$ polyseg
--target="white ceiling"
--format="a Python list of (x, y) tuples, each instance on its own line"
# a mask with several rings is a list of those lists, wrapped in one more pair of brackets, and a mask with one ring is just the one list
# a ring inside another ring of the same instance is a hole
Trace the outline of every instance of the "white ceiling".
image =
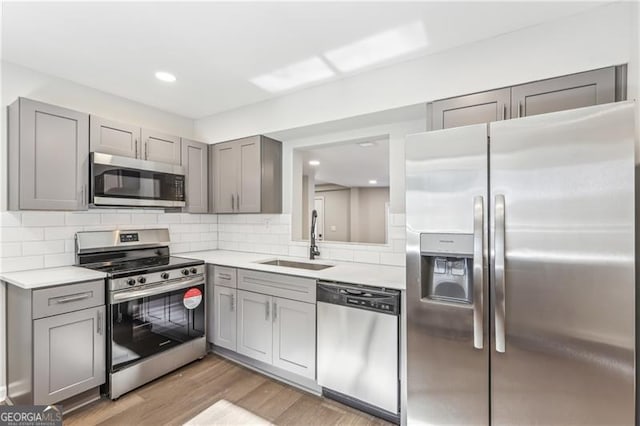
[[(249, 79), (343, 46), (393, 28), (421, 20), (429, 43), (426, 48), (378, 65), (382, 66), (479, 40), (580, 12), (605, 2), (475, 2), (370, 3), (366, 2), (236, 2), (232, 3), (190, 2), (50, 2), (42, 3), (20, 2), (2, 2), (2, 58), (6, 60), (187, 117), (198, 118), (278, 96), (254, 86)], [(178, 80), (172, 84), (158, 82), (153, 75), (158, 69), (174, 73)], [(323, 83), (354, 74), (341, 72)]]
[[(362, 139), (320, 146), (316, 146), (298, 149), (302, 151), (303, 175), (314, 175), (316, 184), (325, 184), (329, 183), (349, 187), (389, 187), (389, 142), (388, 137), (382, 136), (369, 139)], [(359, 145), (364, 142), (374, 142), (373, 146), (363, 147)], [(315, 160), (321, 163), (316, 166), (308, 165), (310, 160)], [(369, 184), (369, 180), (376, 180), (377, 184)]]

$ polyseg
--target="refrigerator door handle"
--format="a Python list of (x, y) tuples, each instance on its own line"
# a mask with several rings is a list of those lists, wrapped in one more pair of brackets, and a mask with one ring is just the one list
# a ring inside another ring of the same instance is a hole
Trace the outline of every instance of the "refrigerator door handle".
[(505, 298), (505, 199), (504, 195), (500, 194), (495, 196), (495, 209), (494, 216), (495, 220), (494, 243), (494, 263), (495, 303), (495, 347), (497, 352), (504, 353), (506, 349), (506, 338), (505, 327), (506, 321)]
[(473, 241), (473, 330), (474, 348), (483, 350), (484, 326), (483, 322), (484, 312), (483, 290), (484, 286), (484, 207), (483, 196), (476, 196), (474, 199), (474, 218)]

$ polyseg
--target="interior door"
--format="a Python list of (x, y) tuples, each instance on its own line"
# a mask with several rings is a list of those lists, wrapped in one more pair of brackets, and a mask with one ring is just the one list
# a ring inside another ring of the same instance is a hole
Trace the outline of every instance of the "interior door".
[(492, 315), (495, 324), (491, 360), (491, 417), (493, 425), (535, 424), (553, 425), (602, 424), (634, 424), (635, 391), (634, 188), (634, 107), (632, 103), (617, 103), (535, 116), (491, 125), (491, 163), (492, 270), (495, 305)]
[[(407, 318), (408, 424), (434, 424), (487, 425), (489, 421), (487, 312), (488, 288), (486, 284), (487, 258), (486, 196), (487, 192), (487, 124), (483, 124), (411, 135), (407, 139), (405, 149), (406, 154), (407, 290), (406, 308)], [(473, 280), (473, 303), (450, 303), (428, 297), (426, 289), (431, 275), (428, 266), (428, 258), (421, 253), (421, 236), (429, 233), (441, 233), (473, 235), (475, 256), (474, 269), (478, 269), (477, 280)]]
[(266, 363), (272, 364), (272, 329), (271, 296), (240, 290), (238, 290), (237, 343), (237, 352), (241, 354)]

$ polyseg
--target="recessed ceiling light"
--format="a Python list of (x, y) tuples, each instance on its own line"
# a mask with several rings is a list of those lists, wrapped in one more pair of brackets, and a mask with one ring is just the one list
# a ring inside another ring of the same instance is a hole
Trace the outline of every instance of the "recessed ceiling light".
[(372, 180), (374, 179), (370, 180), (369, 179), (369, 184), (373, 185), (377, 184), (377, 180)]
[(358, 144), (360, 145), (358, 146), (365, 147), (371, 147), (377, 145), (373, 142), (362, 142)]
[(324, 56), (334, 67), (343, 72), (349, 72), (424, 48), (427, 44), (426, 33), (422, 21), (417, 21), (409, 24), (379, 33), (347, 45), (325, 52)]
[(313, 166), (317, 166), (321, 163), (317, 160), (311, 160), (307, 163), (310, 165)]
[(176, 80), (176, 76), (168, 72), (163, 71), (159, 71), (155, 73), (155, 77), (159, 80), (166, 82), (175, 82)]
[(313, 57), (306, 60), (292, 64), (266, 74), (250, 79), (250, 82), (263, 89), (270, 92), (277, 92), (289, 89), (309, 83), (329, 78), (336, 74), (320, 57)]

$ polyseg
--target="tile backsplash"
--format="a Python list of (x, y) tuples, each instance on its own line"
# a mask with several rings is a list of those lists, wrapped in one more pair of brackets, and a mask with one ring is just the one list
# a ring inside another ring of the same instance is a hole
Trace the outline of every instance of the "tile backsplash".
[[(74, 234), (79, 231), (167, 227), (170, 232), (172, 253), (217, 249), (263, 253), (276, 256), (308, 257), (309, 242), (291, 241), (291, 216), (287, 214), (271, 215), (242, 214), (232, 215), (165, 213), (157, 210), (103, 209), (83, 212), (31, 211), (14, 212), (10, 211), (0, 213), (0, 272), (70, 265), (75, 263), (75, 252)], [(319, 242), (320, 259), (403, 266), (405, 262), (405, 214), (391, 214), (388, 232), (389, 244), (375, 245), (351, 243)]]
[(97, 209), (84, 212), (28, 211), (17, 212), (11, 211), (0, 212), (0, 272), (70, 265), (75, 264), (75, 249), (74, 234), (79, 231), (145, 228), (168, 228), (170, 232), (172, 253), (217, 249), (217, 215), (207, 214), (166, 213), (156, 210), (130, 210)]

